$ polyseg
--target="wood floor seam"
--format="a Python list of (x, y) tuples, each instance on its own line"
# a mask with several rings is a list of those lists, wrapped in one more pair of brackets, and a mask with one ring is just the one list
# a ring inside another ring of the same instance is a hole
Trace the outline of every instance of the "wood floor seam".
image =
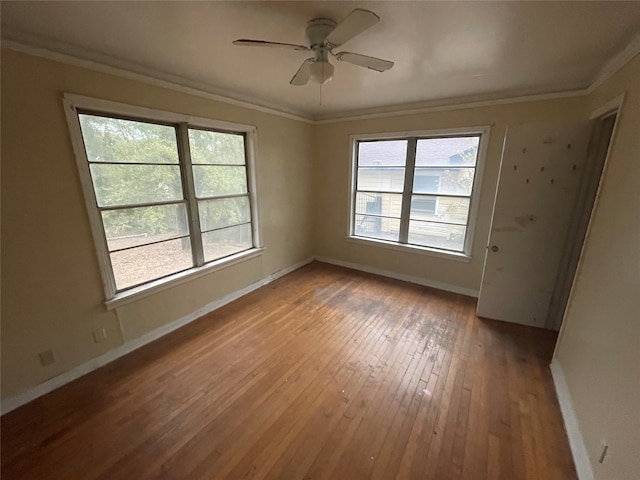
[(477, 318), (473, 298), (315, 261), (191, 323), (2, 417), (1, 472), (3, 479), (36, 480), (224, 479), (229, 480), (566, 480), (577, 479), (549, 369), (556, 333), (545, 330)]

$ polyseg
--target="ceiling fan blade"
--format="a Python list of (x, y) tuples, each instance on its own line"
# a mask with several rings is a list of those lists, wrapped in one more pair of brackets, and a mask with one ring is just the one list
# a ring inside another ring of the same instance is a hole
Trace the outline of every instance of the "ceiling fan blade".
[(359, 66), (364, 67), (381, 72), (388, 70), (394, 66), (394, 62), (377, 58), (349, 52), (341, 52), (335, 55), (339, 61), (347, 62)]
[(338, 24), (334, 30), (327, 36), (328, 43), (335, 47), (341, 45), (359, 34), (377, 23), (380, 19), (376, 14), (370, 11), (362, 9), (354, 9), (342, 22)]
[(307, 58), (302, 64), (299, 68), (295, 75), (291, 78), (290, 84), (296, 86), (302, 86), (307, 84), (310, 78), (310, 65), (314, 60), (314, 58)]
[(306, 51), (310, 49), (307, 46), (285, 43), (264, 41), (262, 40), (239, 39), (232, 42), (234, 45), (245, 46), (271, 47), (293, 49), (299, 51)]

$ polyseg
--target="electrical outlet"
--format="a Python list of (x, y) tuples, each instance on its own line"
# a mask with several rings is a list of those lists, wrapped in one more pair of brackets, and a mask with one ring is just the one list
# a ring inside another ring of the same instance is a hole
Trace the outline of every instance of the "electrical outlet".
[(46, 366), (50, 365), (56, 362), (56, 358), (53, 351), (52, 350), (48, 350), (38, 353), (38, 354), (40, 361), (40, 362), (43, 367)]
[(95, 344), (96, 343), (101, 343), (106, 341), (107, 339), (107, 333), (106, 329), (103, 327), (93, 331), (93, 336)]

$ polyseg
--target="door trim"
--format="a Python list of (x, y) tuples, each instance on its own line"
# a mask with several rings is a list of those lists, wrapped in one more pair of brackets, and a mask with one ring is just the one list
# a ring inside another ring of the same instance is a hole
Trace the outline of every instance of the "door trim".
[[(607, 116), (615, 111), (619, 114), (623, 105), (625, 97), (625, 93), (623, 93), (607, 102), (603, 105), (592, 112), (589, 117), (590, 120), (597, 119)], [(615, 127), (613, 132), (615, 134)], [(612, 135), (612, 141), (613, 139), (613, 133)]]
[(571, 304), (574, 292), (576, 280), (581, 270), (585, 246), (590, 235), (592, 226), (593, 215), (598, 205), (601, 193), (603, 181), (606, 176), (612, 149), (615, 143), (621, 113), (625, 98), (625, 93), (622, 93), (602, 105), (591, 112), (589, 119), (600, 122), (614, 113), (616, 117), (610, 137), (601, 172), (584, 236), (581, 240), (574, 237), (573, 243), (580, 241), (581, 243), (578, 260), (568, 293), (564, 309), (562, 315), (558, 315), (556, 319), (549, 318), (546, 327), (555, 330), (559, 330), (558, 338), (556, 342), (556, 348), (560, 343), (566, 316)]

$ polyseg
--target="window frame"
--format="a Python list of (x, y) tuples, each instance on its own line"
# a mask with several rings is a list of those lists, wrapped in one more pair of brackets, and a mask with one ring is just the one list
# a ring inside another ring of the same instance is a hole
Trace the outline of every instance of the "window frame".
[[(381, 247), (401, 251), (406, 251), (467, 262), (471, 260), (471, 256), (476, 224), (485, 161), (489, 142), (490, 126), (469, 127), (367, 134), (357, 134), (349, 136), (350, 160), (348, 203), (349, 207), (348, 229), (346, 236), (349, 241), (362, 244)], [(355, 215), (357, 188), (358, 162), (358, 142), (366, 141), (407, 140), (407, 162), (405, 166), (405, 184), (402, 192), (403, 206), (400, 220), (401, 230), (408, 229), (409, 221), (409, 211), (413, 189), (412, 181), (415, 173), (415, 157), (418, 140), (432, 138), (440, 138), (470, 136), (480, 136), (471, 195), (469, 197), (470, 202), (463, 250), (459, 252), (434, 247), (422, 246), (410, 244), (355, 235)], [(413, 167), (412, 175), (407, 175), (410, 162)]]
[[(104, 288), (106, 308), (110, 309), (209, 273), (261, 255), (263, 249), (258, 210), (255, 161), (256, 157), (257, 130), (255, 126), (222, 121), (126, 104), (68, 93), (63, 93), (63, 104), (77, 165)], [(193, 264), (191, 268), (118, 291), (116, 287), (107, 241), (90, 171), (90, 164), (86, 152), (78, 114), (90, 114), (170, 126), (176, 128), (176, 144), (179, 154), (179, 164), (184, 203), (189, 213), (189, 238), (192, 246)], [(186, 173), (186, 169), (191, 168), (188, 134), (189, 128), (244, 135), (245, 165), (253, 244), (252, 248), (197, 266), (194, 236), (202, 234), (199, 224), (198, 206), (193, 185), (193, 174)]]

